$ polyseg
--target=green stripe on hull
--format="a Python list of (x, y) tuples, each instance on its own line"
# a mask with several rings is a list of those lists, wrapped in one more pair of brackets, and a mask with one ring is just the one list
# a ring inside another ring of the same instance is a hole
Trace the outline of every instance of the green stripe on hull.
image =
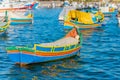
[(36, 51), (31, 48), (25, 47), (17, 47), (13, 46), (11, 47), (7, 47), (6, 50), (9, 51), (16, 50), (23, 51), (34, 52)]

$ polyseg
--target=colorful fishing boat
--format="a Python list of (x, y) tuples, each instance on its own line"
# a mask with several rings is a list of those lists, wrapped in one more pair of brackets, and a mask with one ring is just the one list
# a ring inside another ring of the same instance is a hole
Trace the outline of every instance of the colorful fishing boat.
[(4, 34), (2, 33), (6, 32), (7, 28), (8, 28), (9, 24), (8, 22), (0, 22), (0, 34)]
[(3, 18), (1, 16), (0, 23), (0, 34), (4, 34), (2, 33), (6, 32), (7, 29), (9, 25), (7, 13), (7, 10), (5, 13), (5, 17), (4, 15)]
[(8, 47), (7, 50), (8, 55), (10, 59), (11, 60), (16, 63), (21, 64), (27, 64), (34, 63), (43, 62), (55, 60), (60, 59), (67, 58), (72, 56), (77, 55), (80, 49), (82, 41), (82, 35), (78, 29), (77, 28), (73, 28), (69, 33), (68, 31), (68, 34), (63, 38), (54, 42), (48, 43), (36, 44), (35, 43), (33, 48), (23, 47), (18, 47), (20, 46), (14, 47)]
[(70, 12), (69, 10), (68, 16), (67, 14), (66, 18), (64, 22), (64, 25), (68, 27), (76, 26), (76, 27), (84, 29), (82, 28), (93, 28), (100, 27), (101, 26), (101, 22), (103, 22), (104, 18), (104, 14), (98, 11), (96, 14), (93, 14), (88, 12), (84, 12), (76, 10), (71, 10)]
[(33, 19), (33, 15), (30, 11), (26, 16), (25, 13), (21, 12), (23, 13), (18, 12), (20, 13), (16, 12), (9, 12), (10, 24), (14, 25), (17, 24), (32, 24)]
[(28, 5), (29, 4), (25, 5), (24, 3), (14, 3), (16, 2), (12, 3), (8, 0), (6, 0), (2, 2), (0, 6), (0, 11), (3, 10), (1, 11), (6, 10), (4, 11), (8, 10), (6, 11), (11, 10), (18, 10), (29, 9), (33, 9), (37, 7), (38, 3), (34, 2), (33, 2)]

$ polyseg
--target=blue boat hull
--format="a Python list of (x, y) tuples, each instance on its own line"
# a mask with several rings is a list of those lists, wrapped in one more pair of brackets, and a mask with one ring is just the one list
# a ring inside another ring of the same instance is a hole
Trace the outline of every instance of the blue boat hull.
[(16, 63), (30, 64), (31, 63), (45, 62), (50, 61), (61, 59), (71, 57), (78, 54), (79, 52), (79, 50), (78, 50), (74, 52), (72, 52), (72, 53), (60, 56), (38, 56), (31, 54), (17, 53), (12, 53), (8, 55), (11, 60)]

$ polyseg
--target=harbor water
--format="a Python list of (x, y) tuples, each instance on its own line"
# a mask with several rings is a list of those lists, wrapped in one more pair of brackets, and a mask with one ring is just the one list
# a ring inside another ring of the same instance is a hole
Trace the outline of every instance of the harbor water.
[(34, 15), (34, 20), (33, 24), (27, 25), (11, 25), (5, 34), (0, 35), (0, 80), (120, 80), (120, 26), (118, 25), (117, 18), (114, 16), (109, 18), (105, 18), (105, 20), (103, 23), (104, 25), (97, 29), (82, 30), (83, 38), (83, 43), (80, 52), (78, 55), (73, 57), (60, 60), (42, 63), (33, 64), (22, 67), (19, 66), (14, 64), (8, 57), (7, 53), (6, 52), (6, 47), (11, 46), (27, 46), (32, 47), (34, 43), (38, 43), (51, 42), (57, 40), (65, 36), (65, 35), (69, 30), (64, 27), (63, 22), (59, 21), (58, 22), (58, 17), (62, 9), (63, 8), (55, 8), (51, 9), (47, 8), (41, 8), (33, 11)]

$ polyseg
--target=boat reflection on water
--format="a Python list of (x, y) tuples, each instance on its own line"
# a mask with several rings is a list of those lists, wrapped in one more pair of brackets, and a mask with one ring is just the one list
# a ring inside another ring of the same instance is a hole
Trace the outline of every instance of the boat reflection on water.
[(81, 29), (81, 33), (82, 33), (84, 38), (91, 37), (92, 33), (96, 31), (102, 32), (104, 30), (101, 28), (90, 28), (92, 29), (82, 30)]
[(60, 75), (60, 73), (68, 74), (68, 71), (70, 74), (70, 71), (74, 69), (81, 68), (84, 64), (84, 62), (82, 62), (80, 56), (73, 56), (73, 57), (65, 59), (52, 61), (41, 63), (32, 64), (28, 65), (22, 67), (18, 65), (16, 66), (17, 65), (13, 65), (13, 66), (10, 70), (9, 69), (10, 73), (15, 74), (20, 74), (16, 76), (16, 79), (21, 78), (21, 80), (24, 76), (24, 80), (26, 77), (26, 79), (33, 78), (31, 79), (30, 80), (41, 78), (41, 76), (43, 77), (47, 76), (54, 77)]
[[(80, 31), (82, 34), (84, 38), (91, 37), (92, 33), (95, 32), (103, 32), (103, 29), (101, 28), (91, 28), (89, 29), (80, 29)], [(64, 29), (64, 30), (66, 33), (70, 31), (70, 29)]]

